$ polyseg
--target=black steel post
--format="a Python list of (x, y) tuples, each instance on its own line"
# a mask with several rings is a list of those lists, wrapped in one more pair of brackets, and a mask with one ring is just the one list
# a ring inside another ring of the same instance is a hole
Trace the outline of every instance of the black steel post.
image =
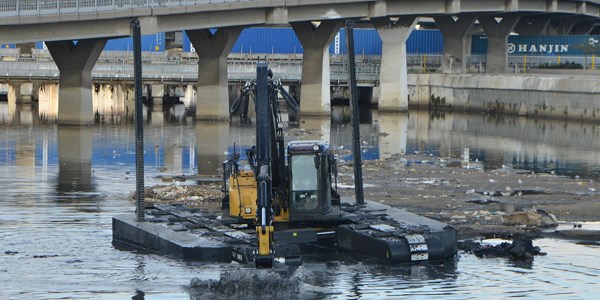
[(271, 149), (273, 141), (272, 138), (273, 124), (271, 116), (271, 109), (269, 101), (268, 88), (268, 77), (267, 79), (268, 68), (267, 64), (263, 62), (259, 62), (257, 66), (256, 93), (256, 134), (257, 162), (258, 200), (258, 218), (264, 231), (265, 226), (271, 226), (272, 180), (272, 173), (271, 166), (272, 162)]
[(352, 120), (353, 150), (354, 173), (355, 179), (355, 198), (356, 204), (364, 204), (364, 198), (362, 174), (362, 165), (360, 145), (359, 116), (358, 96), (356, 84), (356, 69), (355, 62), (354, 39), (353, 29), (354, 27), (354, 20), (347, 20), (345, 24), (348, 58), (348, 68), (351, 99)]
[(142, 91), (142, 71), (141, 48), (141, 32), (140, 23), (137, 18), (132, 18), (131, 23), (133, 38), (134, 68), (135, 92), (135, 118), (136, 140), (136, 211), (137, 221), (141, 222), (145, 221), (144, 181), (144, 169), (143, 146), (143, 114)]

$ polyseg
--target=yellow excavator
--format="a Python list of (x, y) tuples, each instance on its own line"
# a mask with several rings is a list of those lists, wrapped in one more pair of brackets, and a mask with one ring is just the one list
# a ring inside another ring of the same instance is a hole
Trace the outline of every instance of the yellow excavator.
[[(299, 105), (282, 87), (280, 82), (273, 79), (266, 63), (258, 63), (256, 81), (246, 84), (240, 96), (233, 104), (230, 112), (234, 113), (249, 103), (249, 95), (253, 95), (256, 109), (256, 145), (246, 150), (247, 165), (241, 165), (241, 156), (234, 150), (223, 164), (223, 188), (224, 196), (222, 200), (223, 215), (219, 222), (228, 225), (223, 228), (232, 242), (231, 259), (242, 263), (254, 261), (257, 268), (272, 268), (276, 257), (284, 257), (287, 264), (302, 263), (301, 250), (315, 246), (319, 249), (339, 250), (384, 260), (393, 263), (402, 263), (451, 259), (457, 254), (456, 230), (445, 224), (377, 203), (357, 200), (355, 204), (341, 202), (337, 189), (337, 170), (335, 157), (330, 151), (327, 143), (316, 141), (294, 141), (284, 144), (283, 125), (280, 114), (278, 94), (282, 95), (290, 109), (297, 110)], [(256, 242), (248, 235), (252, 231), (256, 236)], [(249, 226), (250, 232), (244, 226)]]
[(228, 216), (242, 223), (247, 223), (256, 225), (257, 249), (253, 256), (257, 267), (271, 267), (274, 259), (273, 236), (275, 230), (281, 231), (281, 237), (289, 242), (305, 243), (315, 241), (318, 234), (327, 231), (334, 223), (342, 221), (340, 213), (340, 197), (337, 191), (337, 175), (336, 160), (333, 154), (329, 152), (328, 144), (318, 141), (293, 141), (284, 146), (283, 123), (281, 119), (278, 95), (282, 95), (291, 110), (297, 110), (299, 106), (295, 99), (284, 90), (279, 80), (273, 80), (271, 72), (265, 63), (258, 63), (256, 81), (247, 83), (238, 98), (234, 102), (231, 108), (231, 113), (236, 113), (242, 106), (247, 108), (250, 96), (254, 96), (256, 111), (256, 145), (246, 151), (248, 166), (240, 166), (238, 162), (240, 157), (234, 150), (224, 165), (224, 190), (223, 207)]

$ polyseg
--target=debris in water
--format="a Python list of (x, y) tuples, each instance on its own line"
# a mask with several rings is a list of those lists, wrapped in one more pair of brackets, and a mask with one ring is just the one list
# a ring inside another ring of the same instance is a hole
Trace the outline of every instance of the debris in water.
[(196, 278), (192, 279), (188, 289), (190, 295), (190, 299), (205, 299), (211, 296), (216, 296), (217, 298), (244, 299), (251, 299), (255, 298), (268, 299), (280, 299), (288, 297), (296, 298), (301, 295), (303, 297), (315, 297), (322, 292), (320, 288), (313, 285), (315, 280), (314, 275), (310, 272), (300, 265), (291, 276), (283, 276), (271, 270), (251, 269), (239, 269), (222, 272), (219, 280), (208, 280)]
[(507, 225), (516, 225), (533, 226), (552, 227), (557, 226), (558, 222), (557, 218), (552, 214), (550, 214), (540, 209), (532, 209), (525, 211), (520, 211), (505, 215), (501, 217), (504, 224)]
[(136, 294), (130, 298), (133, 300), (144, 300), (145, 298), (145, 293), (143, 291), (137, 290), (136, 289)]
[[(186, 185), (171, 184), (167, 185), (158, 185), (145, 188), (145, 199), (148, 204), (162, 204), (166, 203), (173, 204), (180, 204), (196, 208), (208, 203), (215, 203), (220, 202), (222, 195), (220, 188), (217, 184), (199, 185)], [(134, 200), (135, 198), (135, 191), (131, 195)]]
[(478, 257), (507, 257), (518, 260), (531, 260), (534, 256), (539, 255), (543, 256), (547, 253), (542, 252), (540, 248), (536, 246), (533, 246), (531, 238), (521, 236), (514, 239), (512, 243), (504, 242), (495, 246), (483, 244), (470, 240), (459, 242), (458, 247), (465, 252), (474, 254)]

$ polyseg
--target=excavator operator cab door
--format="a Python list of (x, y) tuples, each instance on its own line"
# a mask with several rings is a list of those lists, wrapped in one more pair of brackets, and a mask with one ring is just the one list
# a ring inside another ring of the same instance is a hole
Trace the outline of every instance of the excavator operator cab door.
[(291, 198), (291, 209), (298, 212), (305, 212), (314, 211), (319, 208), (319, 199), (318, 191), (319, 187), (318, 182), (318, 170), (315, 166), (314, 162), (316, 155), (303, 154), (301, 155), (295, 155), (291, 156)]
[(330, 194), (331, 184), (329, 161), (325, 154), (326, 146), (313, 141), (299, 141), (288, 144), (289, 186), (289, 194), (290, 216), (290, 221), (318, 220), (331, 211), (331, 198)]

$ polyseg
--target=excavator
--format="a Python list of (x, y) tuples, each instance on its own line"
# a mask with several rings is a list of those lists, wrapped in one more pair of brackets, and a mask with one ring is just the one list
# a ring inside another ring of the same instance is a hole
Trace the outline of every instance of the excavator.
[[(259, 268), (272, 268), (283, 256), (286, 265), (301, 264), (303, 251), (314, 249), (348, 253), (383, 260), (389, 263), (411, 263), (425, 261), (440, 261), (454, 258), (457, 253), (457, 230), (443, 223), (379, 203), (364, 200), (362, 192), (362, 180), (358, 123), (358, 109), (353, 110), (353, 148), (355, 187), (355, 204), (341, 198), (338, 192), (338, 175), (336, 158), (330, 150), (327, 143), (320, 141), (292, 141), (285, 144), (279, 97), (281, 95), (289, 109), (296, 112), (299, 108), (298, 103), (273, 76), (265, 62), (258, 62), (256, 80), (248, 82), (230, 108), (230, 114), (239, 113), (242, 120), (248, 120), (248, 107), (253, 97), (256, 114), (256, 144), (245, 151), (247, 164), (242, 159), (235, 146), (223, 164), (222, 201), (222, 215), (206, 214), (175, 205), (157, 205), (150, 211), (142, 210), (143, 200), (138, 202), (138, 221), (132, 221), (126, 216), (113, 217), (113, 242), (171, 254), (185, 258), (225, 262), (254, 263)], [(350, 84), (353, 109), (358, 107), (355, 87), (352, 28), (347, 21)], [(142, 226), (137, 222), (146, 215), (152, 216), (153, 221)], [(162, 222), (169, 224), (155, 225)]]
[(272, 267), (275, 253), (273, 248), (275, 230), (281, 231), (280, 239), (290, 242), (304, 243), (316, 240), (317, 235), (331, 233), (331, 228), (344, 221), (340, 213), (340, 196), (337, 191), (337, 175), (336, 158), (329, 150), (328, 144), (320, 141), (294, 141), (284, 145), (283, 125), (279, 103), (279, 93), (291, 110), (298, 110), (299, 106), (297, 101), (283, 89), (280, 81), (273, 79), (273, 75), (266, 63), (257, 63), (257, 80), (245, 85), (239, 97), (233, 102), (230, 112), (235, 114), (241, 107), (240, 117), (247, 117), (247, 109), (250, 96), (254, 96), (256, 112), (256, 145), (246, 151), (248, 166), (242, 167), (239, 163), (239, 155), (234, 151), (224, 164), (224, 196), (222, 202), (223, 208), (230, 218), (256, 226), (257, 249), (253, 256), (257, 267)]
[(457, 251), (456, 240), (456, 230), (451, 226), (377, 203), (364, 201), (353, 204), (342, 201), (337, 189), (337, 162), (327, 143), (319, 141), (292, 141), (285, 144), (278, 96), (280, 93), (291, 110), (299, 109), (298, 102), (284, 90), (279, 81), (274, 79), (266, 63), (262, 62), (257, 65), (257, 81), (246, 84), (241, 94), (231, 107), (232, 114), (245, 105), (241, 101), (249, 101), (249, 94), (254, 96), (256, 115), (256, 145), (246, 150), (247, 165), (242, 166), (239, 154), (234, 150), (223, 164), (222, 208), (223, 215), (220, 221), (229, 225), (240, 224), (255, 228), (256, 244), (251, 254), (239, 252), (232, 245), (232, 259), (241, 262), (254, 261), (257, 268), (272, 268), (276, 257), (295, 257), (302, 261), (300, 246), (314, 244), (322, 248), (330, 248), (382, 259), (395, 263), (444, 260), (454, 257)]

